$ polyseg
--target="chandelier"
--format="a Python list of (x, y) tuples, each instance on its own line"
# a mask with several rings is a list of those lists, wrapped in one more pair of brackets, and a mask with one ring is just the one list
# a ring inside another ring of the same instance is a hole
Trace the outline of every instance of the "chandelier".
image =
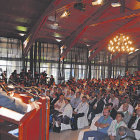
[(135, 51), (134, 46), (133, 48), (133, 43), (130, 39), (130, 37), (123, 34), (120, 34), (116, 36), (111, 40), (110, 39), (108, 46), (108, 50), (113, 53), (117, 52), (120, 53), (131, 53)]

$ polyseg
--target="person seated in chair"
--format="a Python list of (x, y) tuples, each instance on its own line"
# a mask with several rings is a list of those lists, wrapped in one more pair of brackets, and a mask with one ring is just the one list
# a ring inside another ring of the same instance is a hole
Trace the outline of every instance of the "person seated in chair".
[(90, 125), (92, 121), (92, 120), (95, 116), (97, 114), (101, 113), (103, 111), (104, 103), (104, 102), (100, 94), (98, 94), (97, 97), (92, 104), (92, 109), (89, 110), (88, 114), (92, 113), (91, 114), (91, 118), (89, 120)]
[(117, 129), (116, 136), (115, 140), (120, 140), (129, 136), (133, 137), (134, 139), (135, 137), (135, 135), (133, 131), (126, 127), (122, 126), (121, 126)]
[[(78, 117), (79, 118), (85, 116), (87, 119), (87, 114), (89, 107), (89, 105), (87, 103), (87, 98), (88, 97), (84, 96), (82, 97), (82, 101), (77, 107), (74, 111), (73, 114), (73, 128), (71, 129), (76, 130), (78, 129), (77, 124)], [(85, 121), (84, 119), (83, 121)]]
[(68, 124), (70, 123), (70, 118), (72, 118), (72, 114), (73, 110), (70, 104), (70, 98), (64, 98), (65, 104), (66, 105), (62, 108), (62, 112), (57, 116), (55, 116), (53, 121), (54, 121), (53, 127), (58, 127), (58, 129), (56, 130), (60, 131), (61, 125), (61, 123)]
[(110, 116), (110, 110), (107, 108), (106, 107), (103, 111), (103, 115), (95, 122), (95, 126), (97, 127), (97, 131), (88, 131), (84, 132), (83, 140), (88, 140), (89, 137), (94, 137), (95, 140), (103, 140), (105, 136), (106, 138), (107, 134), (107, 131), (110, 125), (111, 125), (112, 119)]
[(122, 112), (124, 115), (123, 121), (128, 125), (129, 120), (130, 122), (131, 115), (128, 110), (129, 106), (129, 104), (128, 103), (124, 103), (122, 108)]
[[(130, 102), (130, 100), (127, 96), (125, 103), (124, 104), (127, 103), (128, 105), (128, 110), (129, 114), (131, 114), (132, 116), (134, 109)], [(119, 112), (123, 111), (123, 104), (122, 104), (118, 110)]]
[(116, 109), (113, 108), (113, 103), (109, 103), (105, 105), (108, 109), (109, 107), (110, 113), (110, 115), (114, 121), (115, 117), (116, 118), (117, 113)]
[(116, 136), (116, 132), (117, 128), (119, 128), (121, 126), (127, 127), (127, 126), (123, 120), (124, 116), (125, 115), (121, 112), (117, 112), (116, 119), (112, 121), (112, 122), (108, 130), (108, 136), (104, 139), (107, 140), (115, 140)]
[(136, 111), (136, 116), (133, 116), (130, 120), (128, 124), (128, 127), (132, 129), (134, 131), (135, 135), (136, 138), (139, 139), (140, 139), (140, 107), (138, 107)]
[(72, 105), (73, 109), (74, 109), (78, 106), (81, 101), (81, 97), (80, 99), (81, 94), (82, 93), (78, 92), (76, 93), (76, 97), (71, 100), (70, 104)]

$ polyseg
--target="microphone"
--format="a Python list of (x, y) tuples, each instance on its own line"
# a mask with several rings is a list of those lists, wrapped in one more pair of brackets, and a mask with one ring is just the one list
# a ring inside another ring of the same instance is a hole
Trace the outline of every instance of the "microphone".
[[(33, 96), (36, 100), (41, 98), (40, 97), (38, 94), (36, 95), (35, 95), (32, 93), (28, 91), (24, 88), (21, 86), (20, 86), (14, 82), (14, 81), (9, 78), (10, 83), (11, 82), (18, 87), (19, 87), (26, 92), (32, 96)], [(4, 78), (7, 78), (5, 76), (4, 74)]]

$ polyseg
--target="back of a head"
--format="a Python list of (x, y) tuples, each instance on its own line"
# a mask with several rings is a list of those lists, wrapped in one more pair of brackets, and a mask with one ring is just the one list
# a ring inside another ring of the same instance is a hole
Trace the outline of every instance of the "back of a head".
[(120, 126), (118, 129), (118, 131), (121, 135), (121, 132), (124, 136), (126, 134), (127, 128), (123, 126)]

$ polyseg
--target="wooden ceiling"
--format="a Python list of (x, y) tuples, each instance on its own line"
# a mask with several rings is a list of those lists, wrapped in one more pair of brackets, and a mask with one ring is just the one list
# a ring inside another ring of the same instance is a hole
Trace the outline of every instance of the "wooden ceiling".
[[(53, 42), (58, 44), (65, 45), (66, 49), (62, 55), (62, 57), (65, 57), (72, 47), (73, 47), (77, 44), (81, 44), (88, 47), (91, 51), (96, 50), (90, 57), (90, 59), (94, 58), (98, 53), (106, 47), (106, 45), (111, 37), (119, 33), (123, 33), (129, 35), (133, 40), (135, 47), (139, 49), (140, 43), (140, 2), (137, 0), (119, 0), (124, 2), (121, 7), (111, 7), (111, 0), (103, 0), (106, 2), (102, 5), (94, 6), (91, 4), (93, 0), (81, 0), (85, 5), (85, 11), (81, 11), (74, 8), (74, 4), (79, 0), (12, 0), (4, 1), (6, 0), (1, 0), (0, 9), (0, 35), (3, 36), (19, 38), (27, 41), (25, 45), (25, 49), (24, 51), (25, 55), (26, 55), (34, 41), (36, 40)], [(69, 10), (70, 14), (68, 17), (62, 18), (60, 17), (65, 10)]]

